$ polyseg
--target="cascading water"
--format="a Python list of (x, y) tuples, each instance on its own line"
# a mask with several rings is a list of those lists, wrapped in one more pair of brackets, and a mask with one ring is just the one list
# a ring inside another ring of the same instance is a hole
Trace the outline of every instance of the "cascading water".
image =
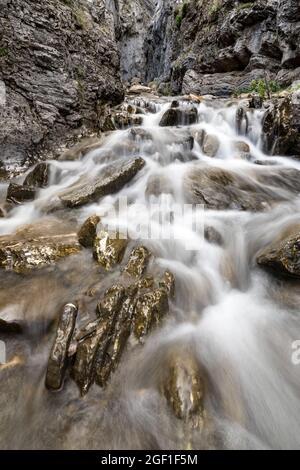
[[(290, 171), (300, 169), (299, 163), (292, 159), (265, 156), (260, 149), (262, 110), (248, 111), (249, 131), (247, 136), (236, 134), (236, 112), (241, 103), (209, 100), (197, 104), (198, 123), (189, 126), (159, 127), (160, 120), (171, 105), (169, 99), (147, 103), (146, 98), (138, 98), (131, 103), (148, 107), (141, 128), (113, 132), (95, 149), (79, 161), (51, 161), (51, 185), (40, 191), (35, 201), (14, 208), (7, 218), (0, 219), (0, 234), (12, 233), (23, 224), (42, 223), (49, 219), (62, 220), (65, 225), (82, 223), (88, 216), (96, 213), (102, 216), (103, 223), (129, 230), (132, 237), (140, 238), (140, 227), (151, 225), (151, 205), (158, 204), (163, 214), (154, 227), (162, 229), (175, 207), (186, 203), (195, 168), (227, 170), (240, 182), (234, 204), (224, 207), (226, 196), (220, 194), (214, 207), (202, 213), (204, 227), (212, 227), (221, 235), (222, 244), (210, 243), (201, 230), (197, 233), (182, 219), (175, 217), (172, 226), (174, 238), (151, 237), (142, 241), (156, 256), (159, 264), (173, 273), (176, 280), (176, 295), (169, 315), (161, 329), (154, 331), (143, 346), (126, 354), (106, 389), (93, 386), (86, 398), (80, 398), (75, 384), (68, 380), (60, 393), (50, 393), (44, 387), (45, 371), (53, 336), (51, 324), (62, 304), (78, 298), (91, 284), (101, 280), (89, 250), (61, 261), (55, 266), (23, 275), (2, 271), (0, 275), (3, 288), (0, 300), (0, 318), (21, 319), (25, 325), (24, 335), (11, 337), (6, 341), (8, 364), (1, 366), (2, 388), (0, 396), (0, 448), (102, 448), (117, 449), (138, 448), (185, 449), (190, 443), (183, 423), (171, 414), (160, 393), (156, 382), (169, 349), (181, 347), (193, 351), (207, 375), (206, 409), (213, 424), (204, 432), (194, 433), (192, 441), (193, 448), (300, 448), (300, 369), (291, 360), (293, 342), (300, 338), (300, 322), (297, 309), (300, 293), (296, 283), (281, 283), (257, 267), (255, 261), (256, 254), (287, 227), (300, 222), (300, 199), (289, 179)], [(130, 184), (117, 193), (74, 210), (54, 211), (58, 194), (84, 176), (100, 174), (107, 164), (120, 158), (124, 160), (135, 155), (143, 157), (147, 164)], [(203, 130), (218, 141), (214, 158), (205, 155), (197, 137)], [(120, 211), (117, 218), (108, 211), (107, 207), (116, 207), (121, 198), (126, 198), (133, 210)], [(250, 191), (252, 195), (250, 210), (239, 203)], [(206, 192), (202, 198), (213, 198), (217, 195)], [(191, 106), (179, 98), (181, 108)], [(258, 196), (259, 211), (252, 206)], [(6, 185), (1, 185), (1, 194), (5, 195)], [(240, 152), (241, 141), (246, 152)]]

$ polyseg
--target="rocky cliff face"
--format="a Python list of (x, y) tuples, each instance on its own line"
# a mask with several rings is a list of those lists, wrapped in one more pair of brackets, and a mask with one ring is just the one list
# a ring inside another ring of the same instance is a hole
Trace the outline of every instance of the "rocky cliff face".
[[(247, 88), (253, 79), (262, 78), (276, 79), (279, 84), (286, 86), (296, 79), (300, 77), (300, 8), (298, 0), (258, 0), (250, 2), (229, 0), (191, 0), (177, 3), (166, 0), (161, 7), (159, 17), (156, 23), (160, 25), (161, 36), (165, 36), (162, 42), (172, 48), (167, 53), (166, 70), (159, 67), (153, 67), (153, 54), (148, 52), (148, 69), (162, 75), (161, 80), (170, 81), (172, 93), (184, 92), (207, 93), (227, 95), (238, 89)], [(157, 44), (157, 32), (154, 25), (152, 45)], [(149, 45), (144, 48), (149, 51)], [(166, 51), (164, 45), (161, 51)]]
[(74, 136), (99, 127), (103, 106), (107, 103), (119, 103), (123, 97), (123, 88), (120, 78), (120, 61), (117, 43), (118, 23), (117, 2), (109, 0), (26, 0), (0, 0), (0, 108), (1, 124), (0, 135), (1, 169), (4, 174), (9, 161), (10, 166), (26, 166), (26, 162), (45, 151), (56, 148), (61, 143), (66, 142), (68, 136)]
[(121, 58), (121, 72), (122, 78), (126, 81), (136, 77), (142, 80), (145, 78), (146, 60), (146, 56), (144, 52), (144, 43), (153, 18), (156, 0), (119, 0), (120, 35), (119, 38)]

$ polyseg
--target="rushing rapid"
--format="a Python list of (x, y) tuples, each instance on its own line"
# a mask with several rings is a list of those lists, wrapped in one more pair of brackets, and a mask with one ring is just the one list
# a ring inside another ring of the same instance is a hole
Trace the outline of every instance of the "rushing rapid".
[[(6, 341), (8, 364), (1, 366), (2, 388), (0, 395), (0, 448), (122, 449), (135, 448), (187, 449), (186, 447), (239, 449), (300, 448), (300, 368), (292, 362), (293, 342), (300, 339), (299, 288), (296, 282), (282, 282), (256, 265), (256, 254), (286, 228), (300, 223), (300, 199), (293, 187), (294, 170), (300, 170), (300, 164), (293, 159), (263, 153), (262, 121), (264, 110), (248, 110), (247, 133), (243, 122), (237, 127), (237, 111), (243, 102), (207, 99), (197, 104), (198, 123), (167, 127), (158, 126), (172, 101), (139, 97), (129, 103), (146, 109), (141, 126), (110, 132), (80, 160), (51, 160), (50, 186), (40, 190), (34, 201), (13, 208), (6, 218), (0, 218), (0, 235), (11, 234), (24, 225), (54, 219), (77, 227), (91, 215), (99, 214), (103, 224), (130, 232), (132, 238), (140, 241), (154, 253), (160, 266), (171, 271), (176, 278), (176, 294), (168, 316), (162, 327), (151, 334), (144, 346), (127, 353), (106, 389), (94, 386), (86, 397), (80, 398), (75, 384), (68, 380), (60, 393), (49, 393), (44, 386), (46, 364), (53, 337), (51, 326), (62, 303), (72, 301), (100, 280), (90, 253), (86, 252), (68, 258), (51, 267), (21, 275), (8, 271), (1, 271), (0, 318), (21, 319), (26, 326), (24, 335), (9, 337)], [(158, 377), (168, 351), (176, 347), (191, 349), (207, 375), (206, 409), (213, 425), (203, 432), (195, 432), (190, 440), (182, 423), (169, 412), (157, 387)], [(140, 156), (147, 163), (140, 173), (120, 191), (76, 209), (66, 211), (56, 207), (59, 194), (88, 175), (98, 176), (113, 161)], [(239, 185), (230, 190), (236, 202), (227, 205), (227, 194), (215, 194), (217, 186), (206, 191), (197, 210), (201, 213), (203, 230), (195, 231), (193, 225), (177, 216), (172, 224), (173, 237), (160, 236), (176, 207), (195, 202), (195, 167), (210, 173), (213, 168), (230, 172)], [(223, 243), (212, 243), (205, 234), (205, 227), (211, 227), (221, 238)], [(201, 144), (201, 132), (212, 137), (205, 153)], [(160, 205), (161, 217), (153, 223), (153, 205)], [(156, 236), (144, 236), (143, 228), (154, 225)], [(1, 184), (1, 197), (5, 199), (7, 184)], [(190, 103), (178, 98), (181, 108), (189, 107)], [(127, 199), (127, 207), (120, 208), (119, 201)], [(119, 207), (118, 216), (110, 209)]]

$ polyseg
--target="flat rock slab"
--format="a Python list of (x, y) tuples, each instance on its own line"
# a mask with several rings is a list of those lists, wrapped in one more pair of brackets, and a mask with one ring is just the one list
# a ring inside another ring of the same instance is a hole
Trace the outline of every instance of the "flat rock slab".
[(5, 269), (14, 271), (19, 273), (51, 264), (66, 256), (80, 252), (81, 247), (75, 231), (73, 232), (71, 227), (63, 227), (62, 224), (47, 221), (43, 223), (28, 225), (11, 235), (5, 235), (0, 237), (0, 267)]
[(106, 168), (101, 175), (95, 178), (86, 177), (80, 180), (64, 192), (59, 195), (59, 197), (64, 206), (72, 208), (78, 207), (96, 200), (107, 195), (112, 194), (117, 192), (133, 179), (136, 174), (144, 167), (145, 161), (139, 157), (138, 158), (126, 160), (125, 162), (118, 162)]

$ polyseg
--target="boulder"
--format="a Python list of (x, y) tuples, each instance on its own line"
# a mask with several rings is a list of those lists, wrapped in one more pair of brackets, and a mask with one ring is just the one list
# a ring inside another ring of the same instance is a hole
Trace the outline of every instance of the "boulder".
[(100, 175), (96, 177), (87, 176), (76, 183), (59, 195), (60, 200), (64, 206), (72, 208), (79, 207), (83, 205), (99, 199), (107, 195), (117, 192), (133, 179), (140, 170), (144, 167), (145, 163), (143, 159), (138, 157), (130, 159), (124, 162), (120, 162), (120, 161), (106, 167)]
[(40, 224), (27, 225), (12, 235), (5, 235), (0, 237), (0, 267), (8, 270), (12, 270), (18, 273), (25, 272), (32, 269), (46, 266), (54, 263), (62, 258), (79, 252), (81, 248), (77, 238), (76, 232), (73, 232), (70, 227), (50, 222), (49, 224), (45, 222)]
[(196, 123), (198, 119), (198, 113), (197, 108), (177, 108), (171, 107), (165, 112), (160, 121), (159, 126), (164, 127), (174, 126), (187, 125), (191, 125)]
[(203, 373), (194, 357), (187, 349), (179, 348), (171, 353), (168, 359), (167, 371), (164, 378), (163, 388), (163, 392), (170, 407), (177, 418), (191, 425), (192, 428), (202, 429), (205, 423), (206, 415), (204, 407), (205, 389), (205, 383)]
[(93, 215), (88, 218), (83, 224), (80, 229), (78, 233), (78, 237), (79, 243), (83, 246), (87, 248), (90, 248), (94, 246), (94, 242), (96, 238), (97, 232), (97, 226), (101, 220), (99, 216), (95, 215)]
[(206, 226), (204, 230), (204, 236), (206, 240), (210, 243), (217, 245), (222, 246), (224, 242), (222, 237), (221, 235), (214, 227), (210, 226)]
[(203, 153), (208, 156), (211, 157), (215, 157), (218, 152), (220, 145), (220, 143), (217, 137), (213, 135), (207, 134), (206, 134), (203, 140), (202, 149)]
[(250, 147), (246, 142), (242, 141), (238, 141), (234, 143), (234, 148), (241, 154), (249, 154), (250, 152)]
[(128, 242), (128, 240), (119, 238), (119, 234), (110, 234), (106, 231), (102, 230), (96, 238), (94, 242), (94, 246), (93, 253), (95, 259), (105, 270), (109, 270), (122, 261)]
[(201, 164), (196, 166), (185, 175), (184, 182), (184, 190), (187, 202), (197, 204), (203, 204), (207, 209), (223, 210), (228, 209), (258, 211), (265, 210), (268, 205), (276, 200), (280, 200), (280, 197), (270, 192), (257, 183), (251, 178), (232, 171), (230, 172), (222, 168), (216, 167), (212, 167)]
[(282, 155), (291, 156), (300, 154), (300, 92), (295, 92), (282, 100), (277, 100), (271, 103), (265, 114), (263, 121), (264, 145), (264, 150), (274, 155)]
[(7, 192), (7, 196), (6, 200), (13, 203), (18, 204), (29, 202), (34, 200), (36, 193), (36, 188), (35, 188), (31, 186), (25, 186), (14, 183), (10, 183)]
[(49, 183), (50, 173), (50, 165), (47, 163), (43, 162), (36, 165), (34, 169), (27, 175), (24, 181), (23, 185), (32, 187), (43, 188), (47, 187)]
[(78, 310), (74, 304), (67, 304), (64, 308), (59, 320), (55, 339), (49, 357), (46, 376), (46, 387), (50, 390), (58, 390), (62, 387), (67, 367), (69, 346), (70, 346), (75, 327)]
[(280, 277), (293, 278), (300, 279), (300, 229), (299, 228), (292, 234), (285, 234), (265, 248), (258, 254), (257, 259), (258, 265), (270, 271), (274, 274)]

